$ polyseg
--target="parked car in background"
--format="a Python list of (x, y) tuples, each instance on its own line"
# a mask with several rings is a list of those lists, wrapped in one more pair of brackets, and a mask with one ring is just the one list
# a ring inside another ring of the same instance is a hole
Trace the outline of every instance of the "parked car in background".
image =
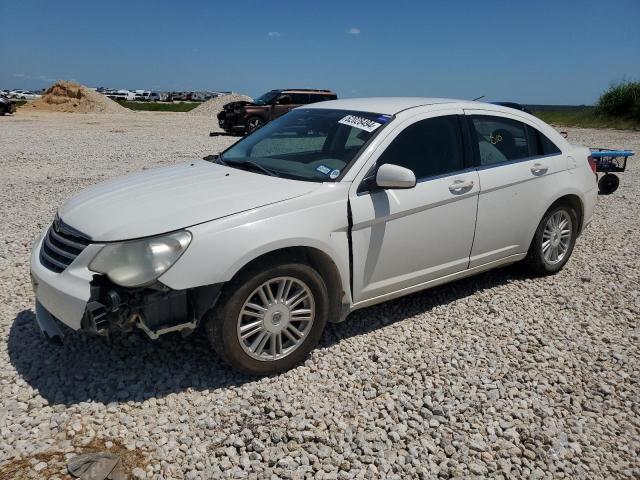
[(36, 298), (36, 321), (48, 338), (62, 342), (61, 322), (74, 329), (105, 335), (112, 331), (140, 328), (152, 339), (169, 332), (193, 332), (201, 323), (218, 355), (241, 372), (264, 375), (287, 370), (302, 361), (318, 342), (327, 322), (341, 322), (351, 311), (522, 260), (537, 274), (552, 274), (561, 270), (571, 256), (577, 237), (591, 221), (598, 190), (588, 148), (569, 144), (559, 133), (536, 117), (508, 108), (476, 102), (426, 98), (374, 98), (331, 101), (302, 106), (276, 119), (212, 158), (147, 171), (89, 188), (65, 204), (35, 242), (31, 257), (31, 272)]
[(150, 91), (142, 90), (135, 90), (134, 93), (135, 93), (134, 100), (137, 101), (147, 101), (150, 93)]
[(525, 112), (525, 113), (532, 114), (532, 113), (526, 106), (513, 102), (492, 102), (493, 104), (511, 108)]
[(147, 95), (146, 100), (152, 102), (156, 102), (161, 101), (162, 98), (160, 93), (158, 92), (149, 92), (148, 97)]
[(174, 101), (182, 101), (186, 100), (186, 93), (184, 92), (171, 92), (170, 95), (171, 100)]
[(110, 92), (106, 93), (106, 96), (114, 100), (127, 101), (132, 101), (136, 99), (136, 95), (134, 92), (127, 90), (118, 90), (114, 92)]
[(245, 134), (249, 133), (298, 106), (319, 102), (337, 99), (337, 95), (329, 90), (295, 89), (276, 89), (268, 92), (251, 102), (243, 101), (237, 101), (226, 104), (217, 116), (220, 128), (229, 133), (238, 133)]
[(23, 90), (19, 89), (21, 90), (14, 90), (10, 92), (9, 93), (9, 97), (12, 98), (22, 100), (34, 100), (42, 97), (41, 96), (41, 95), (28, 90)]

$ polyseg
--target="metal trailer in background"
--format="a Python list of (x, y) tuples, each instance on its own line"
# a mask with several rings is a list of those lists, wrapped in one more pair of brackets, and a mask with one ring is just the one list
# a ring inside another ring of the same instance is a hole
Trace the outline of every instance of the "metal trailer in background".
[(603, 195), (608, 195), (616, 191), (619, 185), (619, 178), (613, 172), (625, 172), (628, 158), (636, 153), (629, 150), (614, 150), (603, 148), (591, 148), (592, 152), (591, 156), (596, 166), (596, 172), (600, 172), (605, 174), (598, 180), (599, 193)]

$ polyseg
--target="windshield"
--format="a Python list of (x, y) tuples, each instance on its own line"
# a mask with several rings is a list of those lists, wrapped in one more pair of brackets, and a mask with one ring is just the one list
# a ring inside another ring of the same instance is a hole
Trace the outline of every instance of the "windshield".
[(264, 105), (268, 104), (274, 100), (280, 93), (280, 91), (269, 91), (261, 96), (254, 100), (253, 103), (260, 105)]
[(221, 161), (241, 168), (243, 162), (247, 168), (253, 164), (253, 170), (265, 170), (281, 177), (320, 182), (333, 181), (337, 179), (366, 142), (385, 124), (391, 120), (391, 116), (374, 113), (325, 109), (296, 109), (264, 126), (231, 147), (221, 155)]

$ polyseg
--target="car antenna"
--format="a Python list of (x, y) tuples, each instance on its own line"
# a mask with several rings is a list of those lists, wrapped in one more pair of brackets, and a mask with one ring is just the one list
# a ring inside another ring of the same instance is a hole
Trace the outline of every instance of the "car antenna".
[(471, 101), (476, 101), (481, 99), (485, 97), (485, 95), (481, 95), (483, 96), (480, 96), (476, 98), (475, 98)]

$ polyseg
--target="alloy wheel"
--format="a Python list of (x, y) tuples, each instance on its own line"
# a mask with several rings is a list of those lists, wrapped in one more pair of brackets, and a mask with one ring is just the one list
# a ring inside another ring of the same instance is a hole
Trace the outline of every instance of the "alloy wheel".
[(543, 231), (541, 248), (545, 262), (550, 265), (554, 265), (560, 263), (566, 255), (570, 247), (572, 238), (572, 221), (569, 213), (564, 210), (559, 210), (549, 217)]
[(262, 124), (261, 120), (256, 118), (249, 120), (249, 131), (253, 131), (260, 127)]
[(313, 324), (315, 316), (315, 302), (310, 288), (301, 280), (291, 277), (278, 277), (266, 281), (252, 292), (245, 301), (241, 309), (237, 323), (237, 336), (243, 350), (254, 359), (265, 361), (273, 361), (286, 357), (299, 347), (307, 337)]

